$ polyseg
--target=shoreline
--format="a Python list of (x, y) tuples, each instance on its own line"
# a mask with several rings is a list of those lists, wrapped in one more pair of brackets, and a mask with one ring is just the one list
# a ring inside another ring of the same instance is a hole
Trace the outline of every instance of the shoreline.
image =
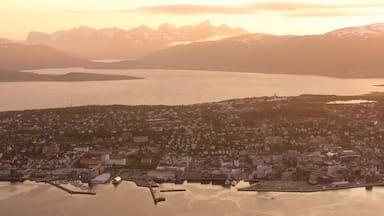
[[(361, 188), (365, 187), (368, 190), (374, 187), (384, 187), (384, 181), (373, 183), (357, 184), (359, 183), (349, 183), (348, 185), (338, 186), (333, 186), (329, 184), (323, 185), (310, 185), (305, 182), (295, 182), (273, 181), (264, 181), (259, 183), (258, 183), (242, 188), (238, 188), (237, 191), (244, 192), (275, 192), (298, 193), (311, 193), (328, 191), (341, 190), (352, 189), (357, 188)], [(285, 184), (294, 184), (290, 187), (281, 187)], [(282, 184), (275, 184), (280, 183)]]
[[(256, 192), (295, 193), (311, 193), (331, 191), (342, 190), (354, 189), (361, 188), (366, 188), (366, 190), (372, 190), (373, 187), (384, 187), (384, 181), (381, 181), (373, 183), (358, 183), (352, 182), (347, 185), (339, 186), (333, 186), (329, 184), (317, 185), (311, 185), (306, 182), (294, 181), (290, 181), (273, 180), (269, 181), (263, 181), (251, 184), (250, 186), (239, 188), (232, 186), (234, 188), (239, 192)], [(137, 188), (147, 188), (152, 187), (157, 188), (163, 183), (157, 183), (150, 179), (143, 179), (132, 177), (123, 177), (123, 181), (134, 183)], [(71, 194), (75, 194), (96, 195), (96, 193), (89, 191), (75, 191), (54, 183), (50, 181), (40, 181), (36, 179), (28, 179), (28, 181), (39, 183), (43, 183), (51, 185)], [(165, 190), (160, 192), (179, 191), (185, 191), (185, 189), (181, 189), (175, 190)], [(224, 187), (224, 185), (221, 185), (223, 190), (228, 189), (228, 187)], [(200, 182), (201, 185), (207, 185), (201, 182)], [(2, 181), (7, 182), (13, 183), (10, 181)], [(177, 183), (173, 183), (171, 184), (177, 185)]]
[(0, 71), (0, 83), (24, 82), (83, 82), (106, 81), (116, 81), (131, 80), (135, 80), (146, 79), (142, 77), (137, 77), (125, 75), (121, 75), (96, 73), (72, 72), (70, 72), (63, 74), (41, 74), (33, 72), (6, 71)]

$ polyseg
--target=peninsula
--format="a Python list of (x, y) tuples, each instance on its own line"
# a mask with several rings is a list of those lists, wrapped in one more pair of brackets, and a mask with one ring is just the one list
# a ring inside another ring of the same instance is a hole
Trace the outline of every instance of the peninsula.
[(121, 75), (100, 74), (73, 72), (64, 74), (56, 75), (44, 74), (40, 74), (32, 72), (25, 72), (11, 71), (8, 70), (4, 71), (0, 71), (0, 82), (16, 82), (47, 81), (65, 82), (86, 81), (103, 81), (124, 80), (128, 80), (141, 79), (143, 78)]

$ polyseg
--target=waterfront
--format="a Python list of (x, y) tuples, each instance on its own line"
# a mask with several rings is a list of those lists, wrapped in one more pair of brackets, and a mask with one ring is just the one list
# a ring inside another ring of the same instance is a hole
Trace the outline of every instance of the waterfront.
[(21, 184), (11, 184), (4, 182), (0, 182), (0, 214), (9, 216), (18, 215), (70, 215), (107, 215), (112, 213), (116, 215), (191, 215), (239, 215), (243, 216), (254, 215), (264, 216), (273, 215), (281, 216), (298, 215), (351, 215), (379, 215), (384, 209), (381, 200), (384, 194), (384, 189), (375, 187), (372, 191), (367, 191), (363, 188), (346, 190), (311, 193), (274, 193), (238, 192), (234, 189), (224, 189), (219, 186), (192, 184), (184, 184), (185, 192), (160, 194), (166, 196), (167, 201), (154, 205), (150, 194), (147, 188), (139, 188), (130, 182), (124, 182), (116, 188), (110, 184), (97, 186), (93, 189), (98, 194), (94, 196), (70, 195), (48, 184), (28, 182)]
[(63, 107), (86, 105), (106, 105), (113, 104), (136, 105), (155, 105), (159, 104), (170, 105), (189, 104), (218, 101), (235, 98), (266, 96), (272, 96), (276, 94), (280, 96), (296, 96), (302, 94), (324, 94), (347, 95), (358, 95), (378, 91), (382, 91), (382, 87), (373, 86), (384, 83), (384, 79), (344, 79), (316, 76), (285, 75), (275, 74), (246, 73), (230, 72), (171, 70), (100, 70), (76, 68), (65, 68), (63, 69), (55, 69), (33, 70), (37, 73), (50, 74), (61, 74), (71, 72), (79, 72), (109, 74), (120, 74), (146, 78), (141, 80), (81, 82), (20, 82), (0, 83), (0, 97), (2, 101), (0, 105), (0, 111), (44, 108)]

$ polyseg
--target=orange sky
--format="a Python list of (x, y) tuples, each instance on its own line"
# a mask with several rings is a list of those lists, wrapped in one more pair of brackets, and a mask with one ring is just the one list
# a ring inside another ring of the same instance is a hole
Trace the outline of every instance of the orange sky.
[(155, 28), (163, 22), (171, 23), (177, 26), (188, 24), (196, 24), (208, 19), (214, 24), (227, 24), (233, 27), (242, 27), (252, 32), (280, 34), (313, 34), (322, 33), (342, 27), (384, 22), (384, 0), (301, 0), (291, 1), (283, 0), (275, 1), (253, 0), (190, 0), (186, 1), (164, 0), (21, 0), (0, 0), (0, 37), (11, 39), (24, 39), (30, 30), (38, 31), (51, 32), (84, 25), (97, 28), (116, 27), (127, 29), (144, 24)]

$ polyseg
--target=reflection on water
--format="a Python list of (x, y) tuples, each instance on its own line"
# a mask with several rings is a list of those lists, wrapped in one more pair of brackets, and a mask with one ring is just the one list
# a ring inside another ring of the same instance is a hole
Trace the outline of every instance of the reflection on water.
[(63, 107), (96, 104), (102, 105), (111, 104), (121, 104), (132, 105), (147, 104), (151, 105), (162, 104), (167, 105), (188, 104), (217, 101), (235, 98), (278, 95), (279, 96), (293, 96), (303, 94), (322, 94), (355, 95), (363, 94), (382, 90), (382, 87), (372, 86), (378, 83), (384, 83), (384, 79), (343, 79), (315, 76), (285, 75), (227, 72), (172, 70), (94, 70), (78, 68), (66, 68), (64, 69), (52, 69), (38, 70), (34, 72), (49, 74), (61, 74), (71, 72), (79, 72), (113, 74), (121, 74), (146, 78), (139, 80), (80, 82), (24, 82), (0, 83), (0, 110), (17, 110), (37, 108)]
[[(218, 186), (195, 184), (185, 184), (177, 187), (184, 187), (187, 192), (167, 193), (160, 194), (166, 197), (166, 201), (155, 206), (147, 188), (137, 188), (133, 183), (124, 182), (117, 187), (110, 185), (97, 185), (94, 189), (97, 195), (93, 196), (70, 195), (49, 185), (30, 182), (10, 186), (16, 189), (9, 190), (10, 184), (2, 182), (0, 186), (0, 193), (2, 197), (0, 203), (0, 215), (28, 215), (93, 215), (97, 216), (112, 215), (157, 215), (161, 216), (178, 215), (237, 215), (241, 216), (256, 215), (290, 215), (294, 216), (301, 215), (347, 215), (351, 216), (364, 215), (380, 215), (384, 208), (382, 204), (382, 198), (384, 194), (384, 189), (375, 187), (371, 193), (362, 188), (357, 189), (312, 193), (273, 193), (239, 192), (233, 189), (224, 189)], [(161, 187), (173, 187), (170, 185), (162, 185)]]

